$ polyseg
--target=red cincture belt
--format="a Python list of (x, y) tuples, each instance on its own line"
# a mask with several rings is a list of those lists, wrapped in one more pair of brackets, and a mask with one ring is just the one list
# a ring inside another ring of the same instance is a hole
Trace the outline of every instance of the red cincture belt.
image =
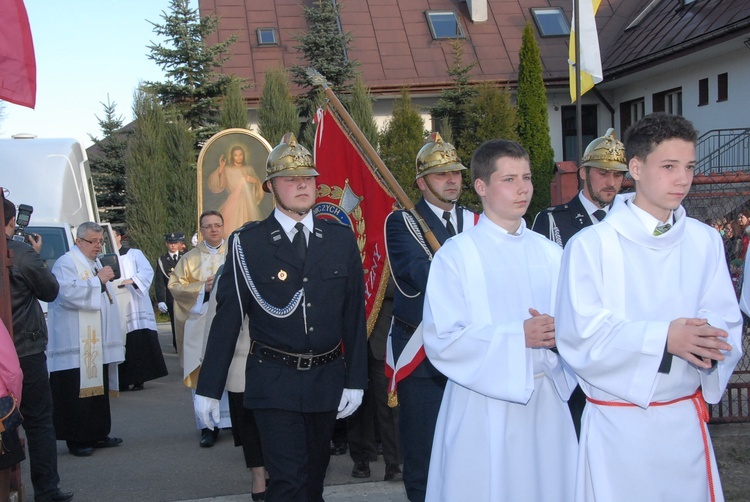
[[(706, 425), (709, 419), (708, 409), (700, 389), (698, 389), (693, 395), (687, 396), (664, 402), (655, 402), (649, 403), (649, 407), (656, 406), (665, 406), (688, 400), (692, 401), (695, 407), (701, 426), (701, 431), (704, 448), (705, 459), (709, 489), (711, 498), (711, 502), (715, 502), (715, 498), (709, 447), (707, 426)], [(636, 407), (637, 405), (629, 403), (613, 401), (602, 401), (587, 396), (587, 401), (600, 406), (625, 407)]]

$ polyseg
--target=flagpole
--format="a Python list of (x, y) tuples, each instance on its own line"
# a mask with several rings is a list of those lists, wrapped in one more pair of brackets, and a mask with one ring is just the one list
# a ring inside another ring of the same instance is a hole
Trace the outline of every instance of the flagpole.
[(405, 192), (351, 117), (343, 105), (332, 90), (323, 76), (313, 68), (309, 67), (306, 71), (314, 85), (321, 86), (338, 116), (343, 120), (353, 140), (368, 158), (369, 162), (373, 165), (401, 206), (415, 218), (421, 229), (430, 248), (435, 252), (441, 247), (434, 234), (424, 220), (419, 214), (414, 204)]
[(580, 167), (580, 162), (583, 155), (582, 122), (581, 93), (581, 63), (580, 59), (581, 55), (580, 46), (580, 0), (574, 0), (574, 12), (575, 64), (576, 100), (576, 127), (577, 155), (576, 162)]

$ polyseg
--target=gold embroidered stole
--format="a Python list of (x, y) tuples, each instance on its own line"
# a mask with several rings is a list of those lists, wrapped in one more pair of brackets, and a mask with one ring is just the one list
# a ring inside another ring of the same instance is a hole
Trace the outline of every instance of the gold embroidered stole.
[[(103, 383), (103, 359), (102, 326), (101, 311), (78, 310), (80, 373), (80, 388), (79, 397), (84, 398), (104, 394)], [(86, 281), (94, 276), (88, 264), (81, 263), (75, 256), (71, 255), (76, 266), (80, 278)]]

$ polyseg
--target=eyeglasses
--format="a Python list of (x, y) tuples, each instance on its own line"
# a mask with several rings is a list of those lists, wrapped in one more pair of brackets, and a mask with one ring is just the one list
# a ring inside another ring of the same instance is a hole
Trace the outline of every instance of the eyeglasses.
[(102, 239), (95, 240), (93, 241), (83, 238), (79, 237), (78, 239), (88, 243), (92, 245), (97, 245), (101, 246), (104, 244), (104, 240)]
[(223, 227), (224, 226), (223, 223), (216, 223), (214, 224), (209, 224), (201, 225), (201, 228), (204, 229), (219, 229)]

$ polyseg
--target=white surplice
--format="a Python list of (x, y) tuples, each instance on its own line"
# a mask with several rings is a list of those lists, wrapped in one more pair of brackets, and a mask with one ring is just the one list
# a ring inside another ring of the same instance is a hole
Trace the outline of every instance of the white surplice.
[[(706, 449), (710, 463), (716, 500), (724, 500), (712, 447), (695, 404), (690, 399), (664, 406), (648, 405), (691, 396), (700, 387), (707, 402), (718, 403), (742, 351), (741, 336), (742, 321), (728, 270), (720, 235), (712, 228), (688, 217), (681, 206), (674, 212), (675, 224), (667, 233), (655, 237), (639, 217), (630, 195), (616, 201), (606, 220), (575, 235), (565, 248), (558, 294), (557, 341), (560, 354), (578, 374), (580, 383), (587, 396), (601, 401), (631, 403), (638, 406), (611, 406), (588, 403), (583, 414), (575, 501), (606, 501), (658, 500), (701, 501), (710, 500)], [(732, 351), (711, 370), (698, 369), (675, 355), (668, 373), (658, 373), (664, 355), (670, 321), (681, 317), (706, 318), (711, 325), (728, 331)], [(708, 444), (704, 449), (703, 432)]]
[(114, 282), (115, 286), (120, 286), (123, 280), (132, 279), (135, 285), (130, 284), (117, 288), (118, 294), (118, 302), (124, 333), (129, 333), (142, 329), (157, 330), (153, 306), (150, 299), (149, 290), (154, 278), (154, 270), (142, 252), (137, 249), (129, 249), (127, 253), (118, 257), (121, 270), (121, 278)]
[(511, 235), (482, 215), (477, 225), (446, 242), (432, 261), (426, 292), (423, 323), (425, 352), (435, 367), (449, 378), (437, 421), (427, 487), (427, 501), (557, 501), (570, 500), (573, 494), (577, 445), (573, 424), (566, 402), (576, 384), (574, 375), (551, 350), (526, 348), (523, 322), (530, 317), (529, 307), (552, 316), (562, 250), (555, 244), (522, 226), (516, 235)]
[[(50, 372), (80, 368), (79, 310), (99, 312), (101, 316), (103, 363), (109, 365), (109, 385), (111, 390), (118, 390), (117, 363), (124, 361), (124, 345), (117, 303), (111, 303), (106, 293), (101, 291), (101, 282), (94, 274), (95, 262), (87, 258), (76, 246), (73, 249), (59, 258), (51, 270), (60, 284), (60, 290), (56, 300), (49, 304), (47, 321), (49, 332), (49, 340), (47, 349), (48, 367)], [(89, 265), (92, 271), (91, 277), (85, 280), (81, 279), (75, 260)]]

